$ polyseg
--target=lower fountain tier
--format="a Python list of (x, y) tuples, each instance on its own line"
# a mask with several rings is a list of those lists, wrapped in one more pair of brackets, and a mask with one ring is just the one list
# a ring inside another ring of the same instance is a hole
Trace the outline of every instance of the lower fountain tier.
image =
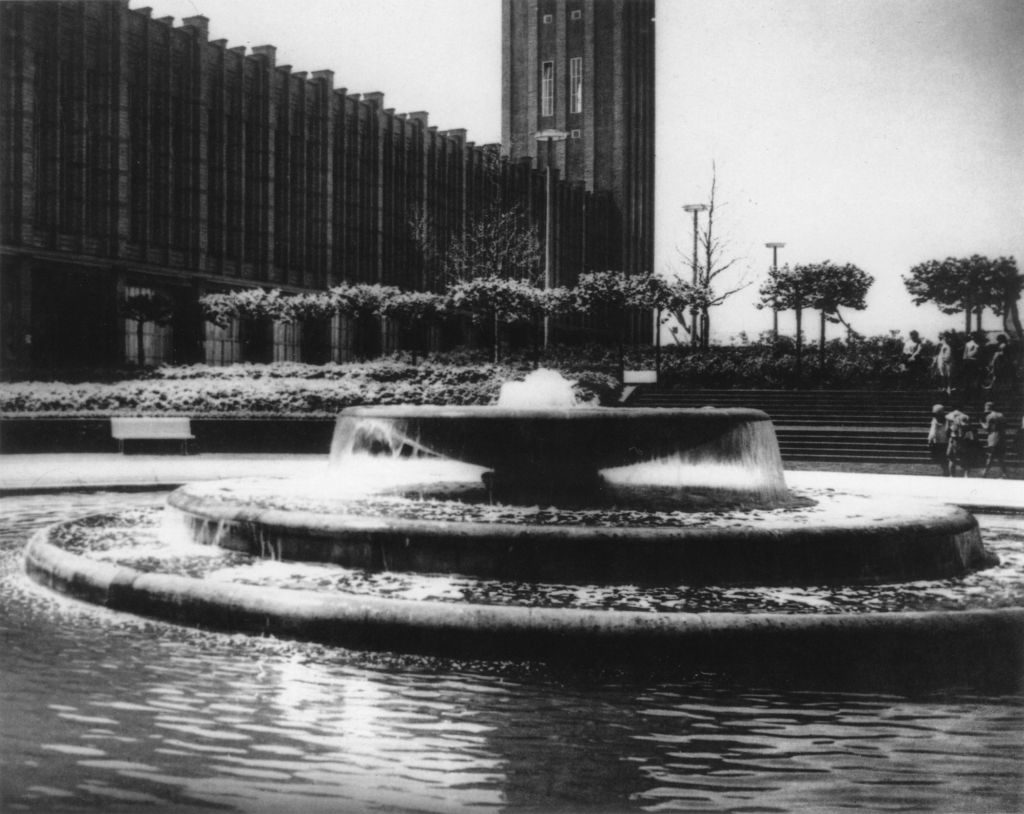
[[(949, 578), (995, 564), (984, 549), (975, 518), (959, 508), (829, 493), (814, 496), (814, 505), (788, 509), (672, 514), (663, 523), (637, 524), (652, 517), (630, 512), (619, 526), (579, 525), (577, 514), (558, 526), (557, 511), (507, 507), (509, 515), (500, 521), (411, 519), (387, 508), (402, 507), (402, 499), (388, 499), (379, 504), (308, 499), (310, 483), (281, 480), (257, 480), (187, 485), (170, 495), (169, 504), (183, 514), (194, 540), (273, 559), (332, 563), (371, 570), (422, 573), (452, 573), (491, 579), (568, 584), (721, 585), (787, 585), (876, 583)], [(556, 517), (554, 524), (531, 520), (530, 513)], [(603, 522), (600, 513), (591, 513), (593, 522)]]

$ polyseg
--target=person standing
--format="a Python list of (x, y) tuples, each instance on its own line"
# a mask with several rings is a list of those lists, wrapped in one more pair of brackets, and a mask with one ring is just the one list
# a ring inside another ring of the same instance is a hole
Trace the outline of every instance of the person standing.
[(962, 471), (963, 477), (968, 477), (972, 462), (975, 455), (975, 437), (969, 415), (954, 406), (946, 415), (947, 445), (947, 457), (948, 473), (951, 478), (956, 476), (958, 466)]
[(984, 406), (984, 416), (980, 423), (980, 427), (987, 432), (985, 465), (982, 477), (987, 477), (993, 464), (998, 463), (1003, 479), (1007, 477), (1005, 465), (1006, 437), (1006, 416), (997, 410), (993, 402), (987, 402)]
[(940, 339), (938, 351), (934, 360), (934, 365), (945, 391), (948, 396), (952, 392), (953, 358), (954, 355), (949, 333), (945, 332), (940, 335)]
[(921, 335), (915, 331), (911, 331), (908, 339), (903, 343), (902, 358), (900, 362), (900, 367), (909, 382), (917, 382), (920, 375), (922, 354), (926, 348), (921, 340)]
[(949, 467), (947, 455), (948, 441), (948, 433), (946, 425), (946, 408), (940, 404), (935, 404), (932, 409), (932, 414), (927, 441), (931, 460), (939, 466), (943, 476), (949, 476)]
[(961, 360), (961, 376), (964, 394), (968, 401), (980, 392), (981, 380), (981, 345), (979, 339), (984, 337), (977, 333), (968, 336), (964, 345)]
[(984, 389), (992, 391), (993, 395), (1002, 387), (1010, 382), (1011, 376), (1012, 363), (1008, 339), (1005, 334), (999, 334), (987, 367), (987, 381), (984, 385)]

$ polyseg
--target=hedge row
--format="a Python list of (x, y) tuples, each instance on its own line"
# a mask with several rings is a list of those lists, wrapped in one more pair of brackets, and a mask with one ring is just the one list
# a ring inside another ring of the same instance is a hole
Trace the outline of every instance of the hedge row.
[[(347, 406), (382, 404), (407, 404), (468, 405), (495, 403), (503, 382), (521, 379), (526, 371), (504, 366), (454, 367), (431, 364), (413, 366), (391, 361), (356, 365), (240, 365), (212, 368), (204, 366), (166, 367), (156, 370), (151, 378), (103, 383), (25, 382), (8, 384), (0, 390), (0, 412), (9, 418), (28, 415), (97, 416), (138, 414), (243, 417), (332, 416)], [(606, 374), (592, 373), (578, 378), (576, 389), (580, 400), (606, 402), (617, 393), (617, 379)]]

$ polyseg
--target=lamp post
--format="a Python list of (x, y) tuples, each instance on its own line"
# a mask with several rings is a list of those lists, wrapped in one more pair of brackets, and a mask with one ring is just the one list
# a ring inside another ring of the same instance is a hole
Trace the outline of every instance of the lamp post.
[[(553, 161), (553, 144), (557, 141), (563, 141), (569, 136), (566, 131), (554, 129), (546, 129), (536, 133), (535, 137), (538, 142), (546, 142), (545, 175), (545, 250), (544, 273), (544, 290), (552, 288), (554, 269), (554, 192)], [(543, 319), (543, 349), (547, 349), (549, 343), (550, 327), (549, 316), (545, 315)]]
[[(708, 209), (706, 204), (689, 204), (683, 206), (684, 211), (693, 213), (693, 243), (692, 266), (692, 284), (695, 290), (698, 285), (698, 217), (699, 213)], [(691, 309), (691, 344), (695, 347), (699, 345), (698, 324), (698, 311), (695, 304)]]
[[(772, 267), (773, 271), (773, 275), (777, 274), (777, 259), (778, 249), (786, 246), (785, 242), (769, 242), (764, 245), (772, 249), (773, 261)], [(778, 338), (778, 310), (773, 304), (773, 341), (777, 342)]]

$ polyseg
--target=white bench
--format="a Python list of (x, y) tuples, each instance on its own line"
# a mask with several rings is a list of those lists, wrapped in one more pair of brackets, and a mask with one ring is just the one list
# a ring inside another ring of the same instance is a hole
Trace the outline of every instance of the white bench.
[(638, 370), (623, 370), (623, 390), (620, 397), (620, 403), (625, 403), (636, 389), (637, 386), (643, 384), (657, 384), (657, 373), (655, 370), (643, 369)]
[(188, 442), (196, 437), (191, 432), (190, 419), (187, 417), (124, 417), (122, 418), (111, 418), (111, 434), (118, 442), (119, 451), (125, 453), (125, 441), (138, 440), (177, 440), (182, 442), (182, 454), (188, 454)]
[(657, 384), (657, 371), (649, 369), (640, 369), (638, 370), (623, 370), (623, 385)]

